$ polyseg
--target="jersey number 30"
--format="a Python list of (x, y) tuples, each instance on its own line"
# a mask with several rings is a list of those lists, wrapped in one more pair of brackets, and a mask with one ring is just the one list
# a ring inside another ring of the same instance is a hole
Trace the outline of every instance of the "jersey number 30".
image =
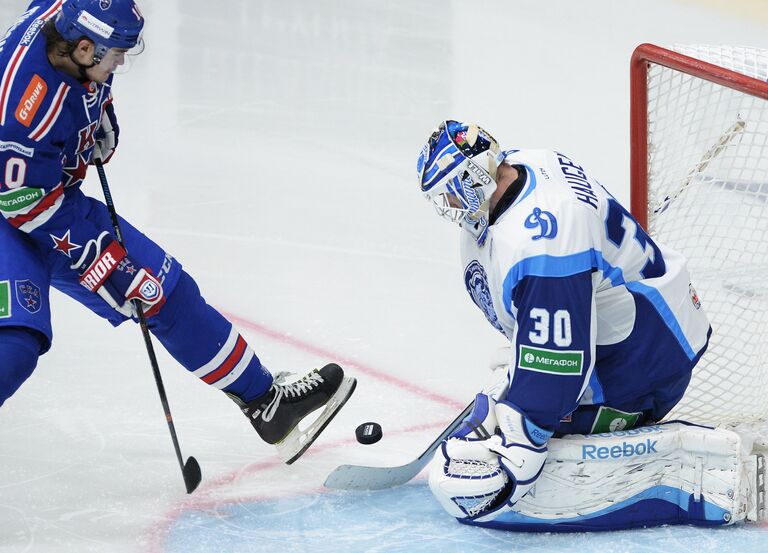
[(570, 346), (572, 342), (571, 320), (569, 312), (563, 309), (557, 310), (552, 314), (546, 309), (537, 307), (531, 309), (530, 316), (533, 321), (533, 330), (529, 332), (529, 339), (532, 343), (540, 345), (547, 344), (550, 340), (550, 334), (552, 342), (557, 346), (562, 347)]

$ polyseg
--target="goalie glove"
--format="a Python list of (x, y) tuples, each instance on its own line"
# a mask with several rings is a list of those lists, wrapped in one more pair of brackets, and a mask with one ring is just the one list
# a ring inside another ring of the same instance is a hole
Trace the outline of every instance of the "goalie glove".
[(429, 481), (430, 489), (447, 512), (458, 519), (485, 521), (492, 520), (507, 511), (533, 487), (542, 470), (547, 454), (546, 444), (553, 433), (541, 429), (533, 423), (511, 403), (499, 402), (493, 409), (499, 432), (484, 440), (472, 440), (455, 435), (444, 442), (436, 452), (430, 468)]
[(127, 255), (126, 250), (105, 231), (96, 238), (88, 241), (80, 258), (70, 267), (80, 274), (80, 283), (87, 289), (97, 294), (114, 309), (127, 317), (136, 317), (134, 300), (141, 301), (146, 318), (156, 314), (165, 302), (162, 285), (151, 273), (149, 269), (138, 267)]
[(95, 143), (94, 150), (94, 158), (102, 161), (102, 163), (106, 163), (110, 160), (114, 153), (119, 141), (119, 127), (112, 102), (110, 100), (106, 105), (100, 121), (100, 126), (94, 134)]
[(553, 433), (538, 426), (529, 419), (514, 405), (505, 401), (496, 404), (495, 411), (500, 433), (487, 440), (488, 448), (499, 456), (499, 463), (506, 473), (508, 480), (507, 488), (499, 495), (506, 493), (506, 497), (481, 513), (477, 520), (482, 521), (492, 520), (508, 510), (531, 490), (542, 471), (548, 452), (546, 445)]

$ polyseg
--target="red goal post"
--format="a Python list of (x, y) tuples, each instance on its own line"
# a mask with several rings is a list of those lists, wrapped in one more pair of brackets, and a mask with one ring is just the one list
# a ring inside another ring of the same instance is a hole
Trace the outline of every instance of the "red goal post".
[(651, 64), (663, 66), (725, 87), (768, 100), (768, 83), (732, 70), (652, 44), (645, 43), (638, 46), (632, 53), (630, 71), (630, 122), (631, 212), (643, 228), (647, 228), (648, 215), (648, 71)]
[(631, 211), (640, 224), (659, 242), (685, 254), (694, 285), (714, 328), (709, 349), (695, 370), (689, 390), (669, 416), (712, 425), (768, 421), (768, 203), (768, 51), (759, 48), (702, 45), (665, 48), (644, 43), (635, 49), (631, 61)]

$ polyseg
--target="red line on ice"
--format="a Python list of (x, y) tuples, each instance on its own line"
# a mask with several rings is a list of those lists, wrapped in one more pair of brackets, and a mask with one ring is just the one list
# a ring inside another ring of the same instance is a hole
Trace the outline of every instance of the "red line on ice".
[(289, 345), (297, 349), (320, 356), (339, 363), (344, 367), (354, 368), (358, 372), (436, 403), (460, 410), (464, 408), (465, 404), (427, 389), (391, 375), (333, 351), (313, 344), (280, 331), (275, 330), (263, 325), (230, 313), (222, 312), (224, 316), (237, 325), (251, 330), (269, 338)]
[[(244, 496), (228, 499), (217, 499), (211, 496), (220, 488), (230, 485), (243, 475), (262, 472), (283, 466), (283, 462), (274, 456), (269, 459), (240, 468), (208, 482), (204, 482), (191, 496), (186, 496), (165, 515), (145, 536), (148, 542), (147, 553), (161, 553), (165, 551), (165, 543), (173, 526), (182, 515), (189, 511), (215, 511), (229, 505), (237, 505), (299, 495), (326, 493), (332, 491), (322, 486), (308, 488), (278, 497), (273, 494), (267, 494)], [(329, 443), (315, 444), (304, 456), (308, 456), (336, 449), (340, 446), (356, 443), (355, 439), (350, 438)], [(398, 435), (444, 427), (448, 422), (441, 421), (430, 423), (424, 423), (398, 430), (388, 431), (387, 435)]]
[[(230, 485), (244, 474), (257, 473), (276, 468), (284, 464), (275, 456), (267, 460), (242, 467), (211, 481), (206, 482), (191, 496), (182, 500), (163, 517), (148, 534), (149, 545), (148, 552), (159, 553), (165, 550), (164, 544), (173, 526), (181, 515), (188, 511), (195, 510), (201, 511), (212, 510), (231, 504), (240, 504), (276, 498), (273, 494), (256, 495), (231, 499), (216, 499), (212, 497), (217, 489)], [(236, 325), (250, 330), (268, 338), (285, 344), (305, 352), (332, 360), (367, 376), (439, 404), (455, 409), (462, 409), (464, 404), (448, 397), (438, 394), (338, 353), (295, 337), (289, 334), (230, 313), (221, 313)], [(445, 421), (425, 423), (399, 430), (389, 431), (388, 436), (445, 427)], [(304, 455), (308, 456), (335, 449), (342, 445), (356, 442), (352, 438), (328, 443), (315, 445)], [(319, 487), (295, 492), (301, 495), (328, 492), (326, 488)]]

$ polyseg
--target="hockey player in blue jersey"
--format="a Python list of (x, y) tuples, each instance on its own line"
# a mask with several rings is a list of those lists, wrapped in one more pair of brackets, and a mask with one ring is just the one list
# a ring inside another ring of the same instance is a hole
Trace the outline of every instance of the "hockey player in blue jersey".
[[(116, 326), (135, 317), (133, 300), (141, 301), (151, 332), (181, 365), (205, 383), (221, 390), (237, 403), (265, 442), (277, 445), (283, 459), (290, 463), (303, 453), (353, 392), (355, 384), (337, 364), (329, 364), (289, 383), (283, 374), (274, 379), (232, 324), (205, 302), (193, 278), (185, 272), (179, 262), (131, 225), (121, 219), (126, 249), (116, 241), (105, 204), (82, 193), (80, 186), (95, 155), (107, 162), (117, 146), (119, 130), (112, 101), (113, 72), (133, 53), (141, 49), (144, 18), (133, 0), (34, 0), (0, 42), (0, 211), (0, 349), (0, 405), (4, 403), (35, 370), (39, 357), (51, 347), (52, 337), (49, 290), (52, 285)], [(322, 414), (307, 430), (299, 431), (298, 422), (311, 412), (322, 408)]]
[[(711, 329), (680, 254), (654, 242), (624, 208), (581, 165), (562, 153), (543, 150), (501, 150), (491, 135), (476, 125), (445, 120), (422, 149), (417, 166), (420, 187), (440, 215), (460, 225), (465, 288), (492, 326), (510, 340), (509, 357), (497, 382), (477, 395), (473, 412), (436, 453), (430, 472), (430, 487), (445, 509), (463, 523), (513, 530), (592, 530), (675, 523), (720, 524), (737, 519), (730, 502), (740, 484), (729, 481), (731, 488), (713, 485), (704, 501), (680, 483), (691, 479), (668, 466), (689, 468), (690, 453), (682, 446), (694, 443), (704, 451), (720, 438), (707, 437), (716, 430), (657, 424), (683, 396), (696, 363), (707, 348)], [(728, 448), (702, 454), (701, 474), (720, 474), (719, 462), (735, 452)], [(738, 468), (732, 471), (733, 480), (747, 482)]]

